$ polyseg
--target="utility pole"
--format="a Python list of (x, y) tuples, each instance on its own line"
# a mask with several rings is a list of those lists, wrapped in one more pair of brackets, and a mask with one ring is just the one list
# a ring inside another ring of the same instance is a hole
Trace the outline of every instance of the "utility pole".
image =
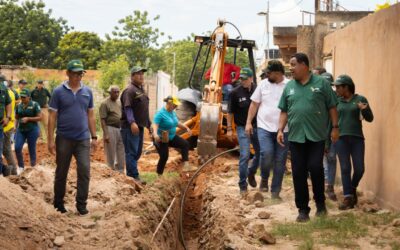
[(269, 39), (269, 0), (267, 2), (267, 10), (264, 12), (259, 12), (258, 15), (263, 16), (267, 17), (266, 18), (266, 26), (267, 38), (266, 55), (266, 59), (269, 60), (269, 46), (270, 48)]
[(175, 84), (175, 72), (176, 68), (175, 70), (176, 64), (176, 52), (173, 52), (173, 72), (172, 72), (173, 74), (172, 79), (173, 77), (172, 81), (171, 90), (171, 95), (175, 94), (173, 92)]

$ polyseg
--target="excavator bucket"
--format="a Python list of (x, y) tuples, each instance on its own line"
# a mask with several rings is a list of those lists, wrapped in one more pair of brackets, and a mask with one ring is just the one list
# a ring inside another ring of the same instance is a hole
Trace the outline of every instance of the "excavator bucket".
[(197, 147), (198, 154), (200, 157), (200, 162), (212, 157), (216, 153), (217, 147), (217, 138), (220, 109), (220, 104), (213, 104), (207, 103), (202, 106), (201, 110), (200, 123), (200, 133), (198, 138)]

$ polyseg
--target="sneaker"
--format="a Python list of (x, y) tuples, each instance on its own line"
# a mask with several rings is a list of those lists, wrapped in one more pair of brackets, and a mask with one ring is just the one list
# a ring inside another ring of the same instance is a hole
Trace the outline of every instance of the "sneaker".
[(327, 185), (326, 190), (327, 191), (325, 191), (329, 199), (333, 201), (337, 201), (337, 197), (334, 191), (334, 189), (333, 185)]
[(197, 169), (197, 168), (191, 165), (190, 164), (188, 161), (185, 161), (183, 165), (183, 171), (188, 172), (192, 171), (196, 171)]
[(279, 194), (279, 192), (271, 192), (271, 199), (279, 200), (283, 200), (282, 199)]
[(262, 179), (260, 185), (260, 187), (259, 188), (261, 192), (267, 192), (269, 191), (268, 186), (268, 180), (264, 179)]
[(325, 203), (321, 204), (317, 204), (317, 210), (315, 214), (318, 217), (326, 216), (327, 214), (327, 210), (325, 204)]
[(17, 171), (17, 175), (21, 175), (24, 171), (24, 168), (20, 167), (19, 167)]
[(90, 212), (85, 208), (87, 207), (79, 208), (77, 207), (78, 212), (80, 216), (84, 216), (88, 214)]
[(67, 211), (64, 206), (63, 204), (61, 205), (54, 205), (54, 207), (56, 210), (57, 211), (63, 214), (64, 213), (68, 212)]
[(354, 208), (354, 201), (352, 196), (348, 196), (346, 197), (345, 197), (343, 201), (339, 204), (339, 210), (346, 210)]
[(257, 188), (257, 184), (254, 173), (253, 175), (250, 175), (249, 173), (248, 178), (248, 182), (250, 186), (255, 188), (256, 186)]
[(299, 212), (299, 213), (296, 219), (296, 222), (306, 222), (310, 220), (309, 214), (305, 212), (301, 212), (303, 211)]

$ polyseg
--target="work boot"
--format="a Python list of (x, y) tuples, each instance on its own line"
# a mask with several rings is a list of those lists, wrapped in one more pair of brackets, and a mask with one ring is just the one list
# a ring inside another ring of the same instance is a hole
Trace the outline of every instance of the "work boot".
[(261, 179), (260, 187), (259, 188), (261, 192), (267, 192), (269, 191), (268, 186), (268, 179)]
[(315, 215), (318, 217), (326, 216), (327, 215), (327, 211), (325, 203), (320, 203), (322, 204), (316, 204), (317, 211), (316, 211)]
[(344, 197), (343, 201), (339, 204), (339, 210), (346, 210), (354, 208), (354, 200), (352, 196), (346, 196), (348, 197)]
[(257, 187), (257, 183), (255, 177), (255, 175), (253, 174), (249, 174), (248, 177), (248, 182), (251, 187)]
[(296, 219), (296, 222), (306, 222), (310, 220), (309, 213), (303, 211), (299, 211), (299, 213)]
[(9, 166), (5, 165), (3, 165), (2, 169), (2, 173), (4, 177), (9, 176), (11, 172), (11, 170)]
[(84, 216), (88, 214), (89, 212), (86, 207), (77, 207), (78, 212), (80, 216)]
[(144, 181), (139, 178), (134, 178), (135, 182), (136, 182), (141, 185), (146, 185), (147, 184), (146, 181)]
[(18, 171), (16, 166), (10, 166), (12, 167), (11, 171), (11, 175), (18, 175)]
[(354, 205), (357, 205), (358, 201), (357, 190), (356, 188), (353, 188), (353, 201)]
[(271, 199), (278, 200), (282, 200), (282, 199), (279, 194), (279, 192), (271, 192)]
[(332, 185), (327, 185), (326, 189), (325, 191), (329, 199), (333, 201), (337, 201), (337, 199), (336, 195), (334, 191), (334, 186)]

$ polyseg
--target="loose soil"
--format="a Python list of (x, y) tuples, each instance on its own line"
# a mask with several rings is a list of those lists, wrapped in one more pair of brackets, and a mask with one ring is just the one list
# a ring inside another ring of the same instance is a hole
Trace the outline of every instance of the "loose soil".
[[(33, 168), (29, 167), (28, 154), (24, 151), (27, 170), (20, 176), (0, 177), (0, 249), (46, 249), (50, 248), (83, 249), (183, 249), (179, 241), (178, 221), (181, 192), (194, 173), (181, 173), (180, 154), (174, 150), (170, 150), (170, 157), (163, 177), (156, 178), (154, 173), (159, 156), (153, 151), (146, 151), (138, 163), (143, 177), (152, 176), (150, 183), (145, 186), (138, 185), (132, 179), (110, 169), (104, 164), (105, 160), (102, 144), (92, 154), (91, 180), (88, 203), (89, 215), (84, 217), (78, 216), (74, 206), (76, 187), (76, 163), (72, 163), (67, 182), (66, 207), (69, 212), (65, 214), (56, 213), (52, 205), (54, 172), (55, 168), (54, 157), (48, 153), (46, 143), (39, 143), (37, 148), (38, 164)], [(339, 248), (356, 249), (400, 249), (400, 229), (392, 224), (394, 220), (400, 218), (399, 214), (381, 209), (371, 201), (361, 196), (359, 206), (349, 212), (338, 211), (336, 202), (328, 202), (329, 217), (338, 220), (350, 213), (364, 223), (359, 225), (367, 232), (361, 235), (355, 232), (354, 241), (348, 245), (323, 241), (326, 234), (325, 228), (312, 233), (312, 243), (297, 237), (289, 229), (299, 224), (293, 222), (297, 215), (294, 200), (293, 189), (290, 175), (286, 176), (281, 194), (282, 201), (271, 200), (270, 193), (261, 193), (264, 200), (253, 203), (250, 197), (258, 197), (258, 189), (250, 188), (249, 200), (240, 198), (238, 187), (238, 158), (236, 153), (219, 158), (203, 169), (190, 188), (185, 203), (183, 218), (183, 231), (187, 249), (335, 249)], [(153, 234), (174, 197), (177, 198), (165, 220), (153, 239)], [(262, 234), (267, 234), (276, 239), (276, 244), (268, 245), (260, 239), (260, 229)], [(195, 151), (190, 151), (190, 164), (196, 164), (197, 158)], [(305, 224), (303, 232), (309, 225), (319, 221), (313, 215), (310, 222)], [(261, 216), (268, 219), (261, 219), (260, 212), (267, 212), (271, 216)], [(315, 210), (311, 201), (312, 210), (311, 216)], [(288, 231), (282, 232), (284, 226)], [(151, 144), (147, 141), (145, 147)]]

